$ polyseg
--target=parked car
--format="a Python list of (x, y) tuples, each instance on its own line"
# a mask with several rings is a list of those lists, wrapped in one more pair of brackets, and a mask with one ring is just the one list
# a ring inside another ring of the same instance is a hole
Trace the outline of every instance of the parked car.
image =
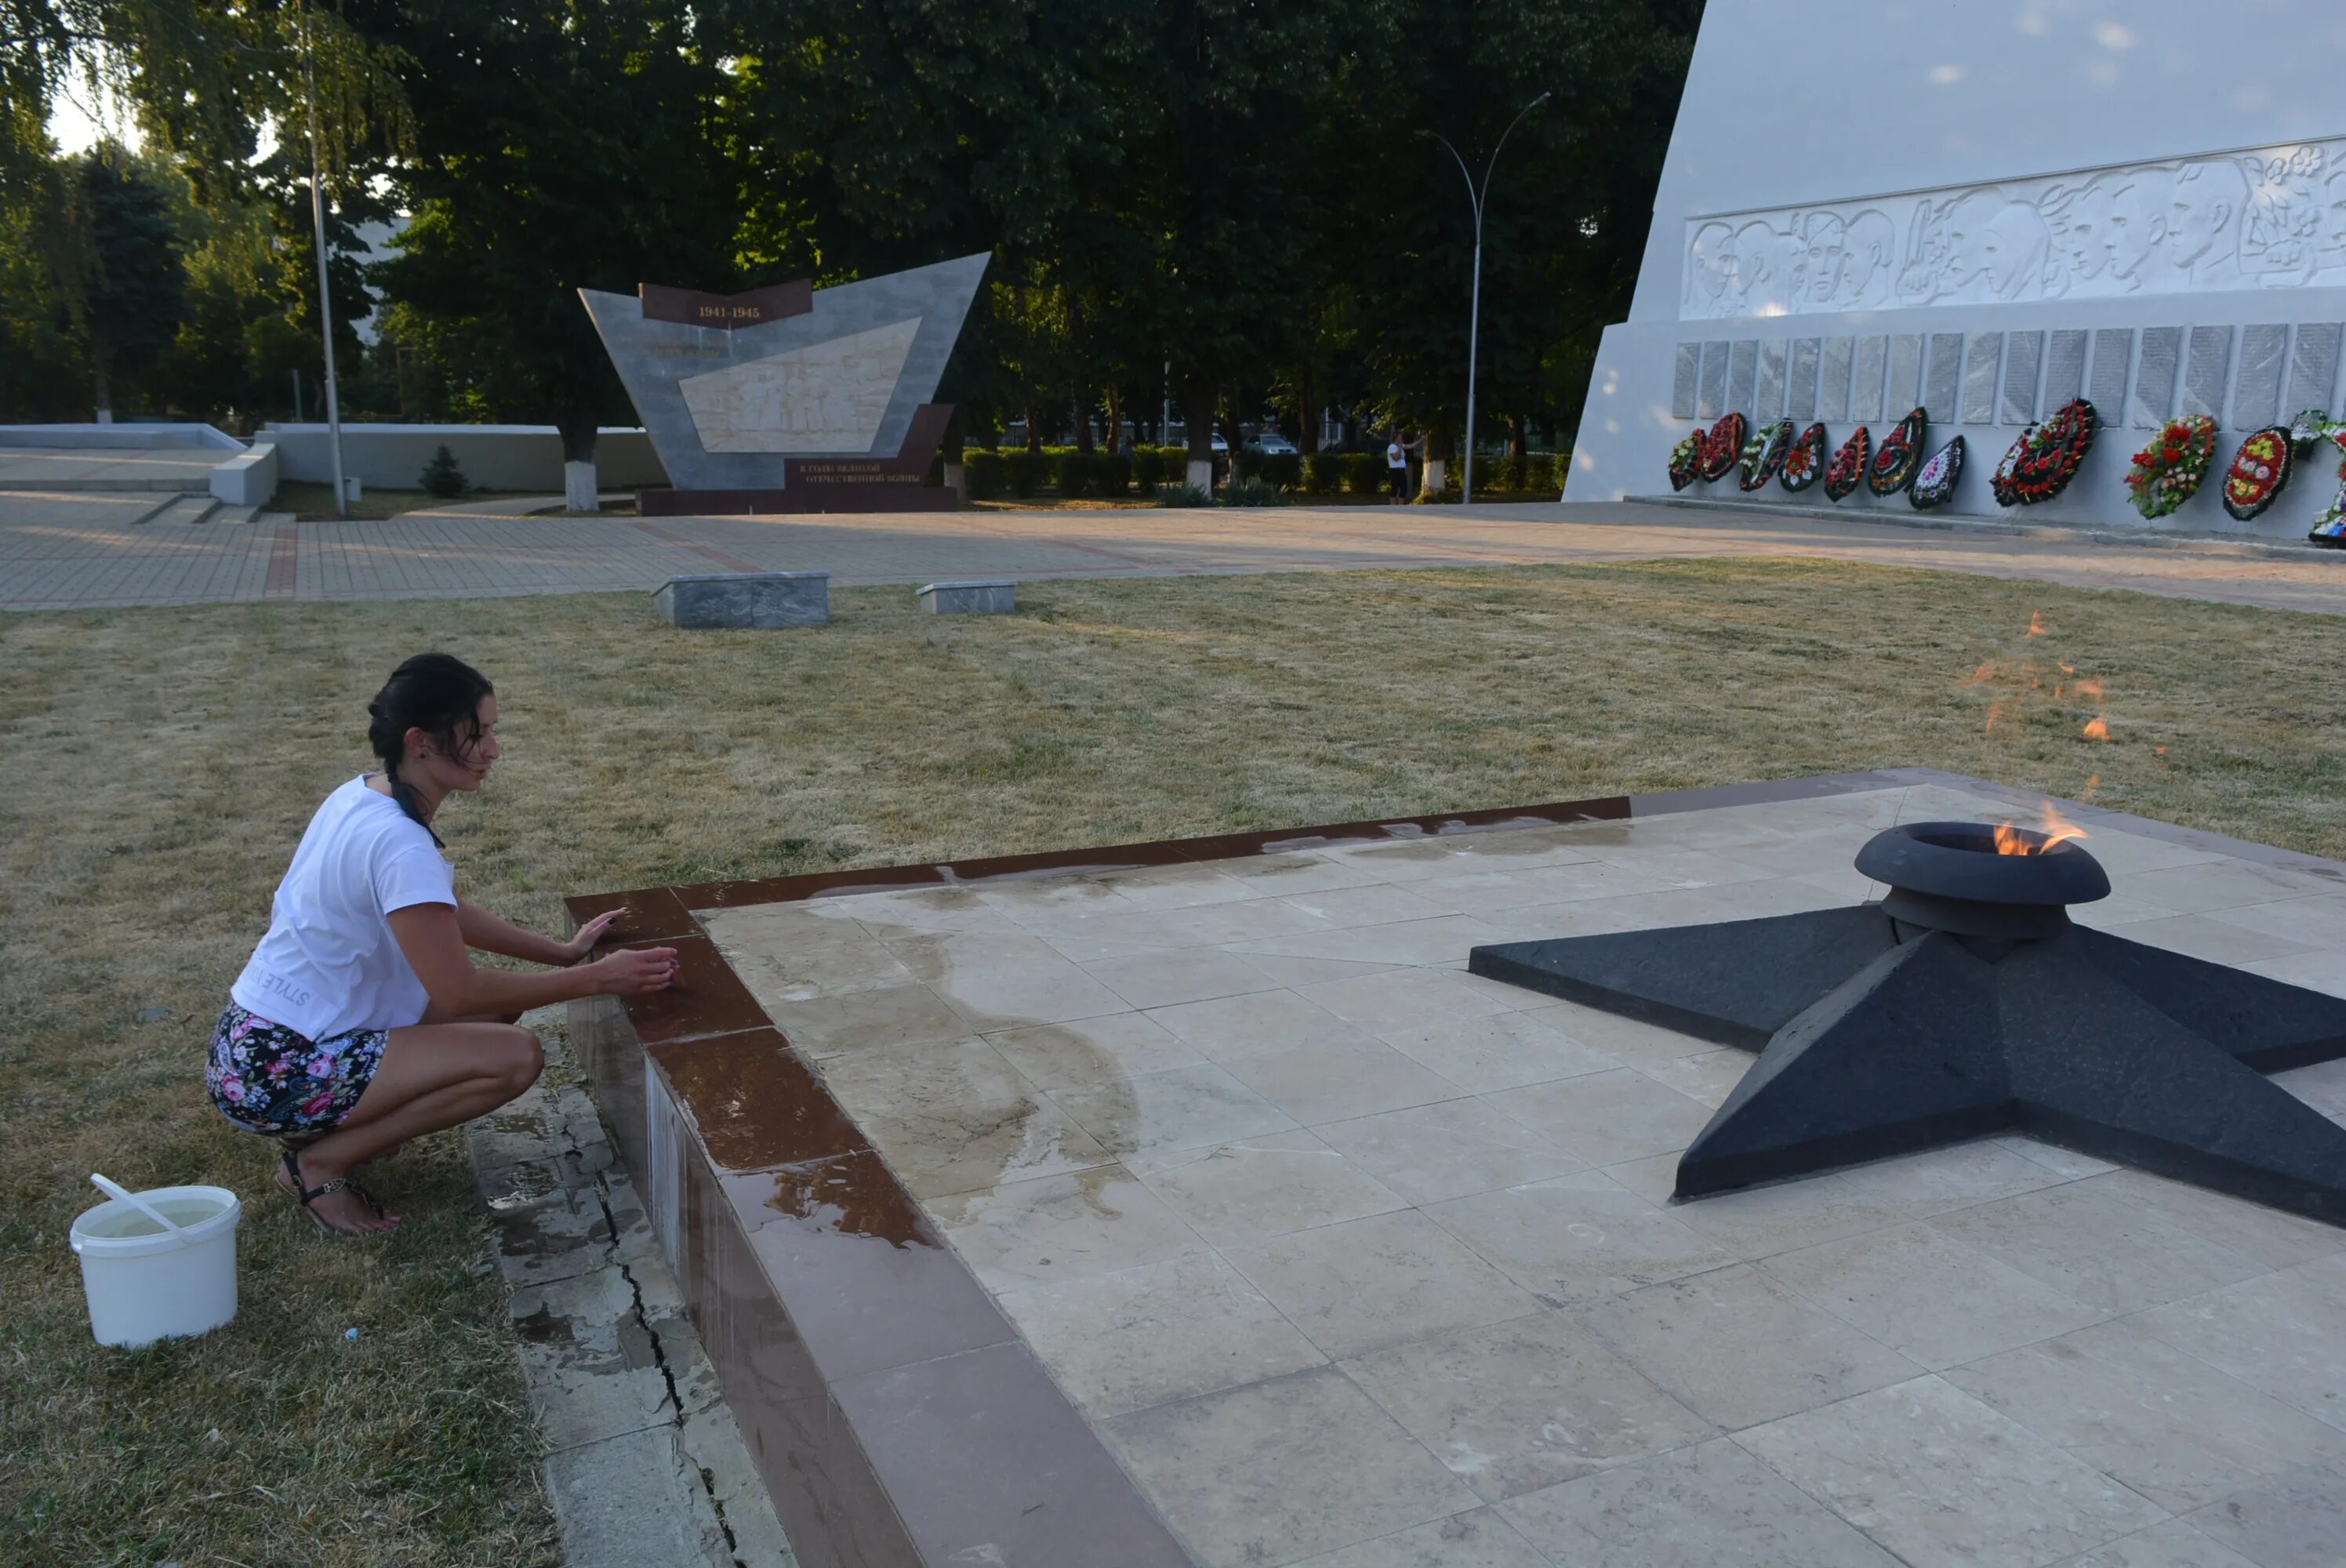
[(1299, 454), (1299, 449), (1284, 437), (1273, 432), (1264, 432), (1247, 443), (1246, 450), (1256, 454), (1280, 456)]

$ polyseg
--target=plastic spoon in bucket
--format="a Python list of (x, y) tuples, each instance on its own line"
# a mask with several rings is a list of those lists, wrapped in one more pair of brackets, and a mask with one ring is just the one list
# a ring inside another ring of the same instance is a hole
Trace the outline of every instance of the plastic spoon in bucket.
[(128, 1203), (172, 1233), (181, 1232), (184, 1227), (171, 1219), (144, 1197), (127, 1189), (102, 1174), (93, 1173), (90, 1178), (93, 1184), (110, 1197)]

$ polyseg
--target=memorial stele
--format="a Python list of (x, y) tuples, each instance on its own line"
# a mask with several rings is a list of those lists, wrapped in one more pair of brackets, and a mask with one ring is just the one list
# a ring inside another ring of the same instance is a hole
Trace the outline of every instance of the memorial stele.
[(923, 484), (953, 410), (932, 400), (990, 258), (979, 254), (825, 289), (801, 280), (729, 296), (645, 283), (635, 296), (581, 289), (581, 297), (673, 485), (640, 493), (638, 509), (645, 515), (939, 509), (955, 504), (954, 491)]
[[(1668, 454), (1684, 434), (1737, 411), (1755, 428), (1780, 419), (1826, 424), (1830, 452), (1861, 423), (1877, 443), (1912, 406), (1927, 408), (1931, 451), (1962, 433), (1972, 455), (1948, 512), (2011, 518), (2296, 538), (2338, 492), (2338, 452), (2325, 444), (2300, 462), (2285, 493), (2252, 524), (2232, 522), (2218, 501), (2224, 470), (2246, 433), (2315, 409), (2339, 414), (2346, 292), (2346, 13), (2333, 6), (2251, 0), (2215, 7), (2190, 0), (1965, 0), (1961, 6), (1854, 0), (1713, 0), (1706, 8), (1664, 168), (1628, 320), (1605, 331), (1566, 484), (1567, 502), (1669, 494)], [(2102, 429), (2074, 482), (2052, 501), (2004, 512), (1991, 496), (1991, 473), (2016, 435), (2081, 394), (2095, 403)], [(2171, 516), (2146, 524), (2129, 504), (2124, 479), (2134, 454), (2169, 417), (2206, 414), (2219, 427), (2213, 466), (2199, 493)], [(1740, 494), (1732, 478), (1690, 488), (1688, 496), (1827, 506), (1823, 492)], [(1911, 508), (1861, 485), (1837, 509)]]

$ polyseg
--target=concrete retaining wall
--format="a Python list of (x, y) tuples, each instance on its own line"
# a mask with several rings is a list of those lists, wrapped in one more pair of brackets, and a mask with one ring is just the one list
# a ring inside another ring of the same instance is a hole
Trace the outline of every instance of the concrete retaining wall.
[(275, 495), (280, 475), (280, 462), (276, 446), (262, 441), (245, 452), (215, 466), (209, 477), (209, 494), (227, 506), (258, 506), (266, 504)]
[[(468, 484), (481, 489), (560, 494), (564, 491), (562, 441), (552, 425), (345, 423), (342, 430), (344, 473), (360, 478), (367, 489), (418, 490), (423, 469), (443, 443), (453, 451)], [(607, 490), (666, 485), (669, 480), (641, 428), (606, 428), (597, 433), (598, 484)], [(332, 484), (332, 463), (326, 424), (269, 422), (264, 438), (278, 444), (284, 479)]]
[(0, 425), (0, 446), (117, 450), (147, 450), (191, 447), (219, 451), (242, 452), (247, 443), (208, 424), (139, 424), (52, 423)]

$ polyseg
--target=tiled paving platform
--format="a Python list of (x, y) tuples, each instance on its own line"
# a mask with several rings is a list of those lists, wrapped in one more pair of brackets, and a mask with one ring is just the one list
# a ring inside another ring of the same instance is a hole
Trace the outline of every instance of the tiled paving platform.
[(973, 578), (1040, 579), (1730, 557), (1822, 558), (1940, 570), (2346, 615), (2346, 555), (2300, 549), (2287, 558), (2174, 547), (2171, 541), (2113, 545), (2080, 537), (1928, 531), (1883, 524), (1619, 504), (1397, 507), (926, 513), (759, 518), (516, 518), (431, 513), (380, 521), (301, 523), (268, 517), (244, 533), (138, 526), (135, 510), (94, 504), (99, 497), (0, 494), (0, 611), (241, 601), (499, 596), (654, 588), (670, 575), (724, 571), (828, 570), (836, 586)]
[[(1668, 1202), (1676, 1159), (1752, 1057), (1464, 973), (1476, 943), (1788, 913), (1879, 893), (1847, 867), (1868, 835), (1897, 820), (2011, 817), (2038, 799), (1949, 776), (1904, 771), (1447, 820), (626, 895), (632, 935), (685, 951), (679, 994), (580, 1011), (603, 1111), (644, 1181), (734, 1404), (805, 1562), (1630, 1568), (1706, 1565), (2292, 1568), (2346, 1562), (2346, 1233), (2016, 1138), (1984, 1141), (1692, 1205)], [(2346, 866), (2078, 808), (2116, 895), (2076, 913), (2135, 939), (2346, 995)], [(2346, 1117), (2345, 1062), (2283, 1075), (2312, 1105)]]

